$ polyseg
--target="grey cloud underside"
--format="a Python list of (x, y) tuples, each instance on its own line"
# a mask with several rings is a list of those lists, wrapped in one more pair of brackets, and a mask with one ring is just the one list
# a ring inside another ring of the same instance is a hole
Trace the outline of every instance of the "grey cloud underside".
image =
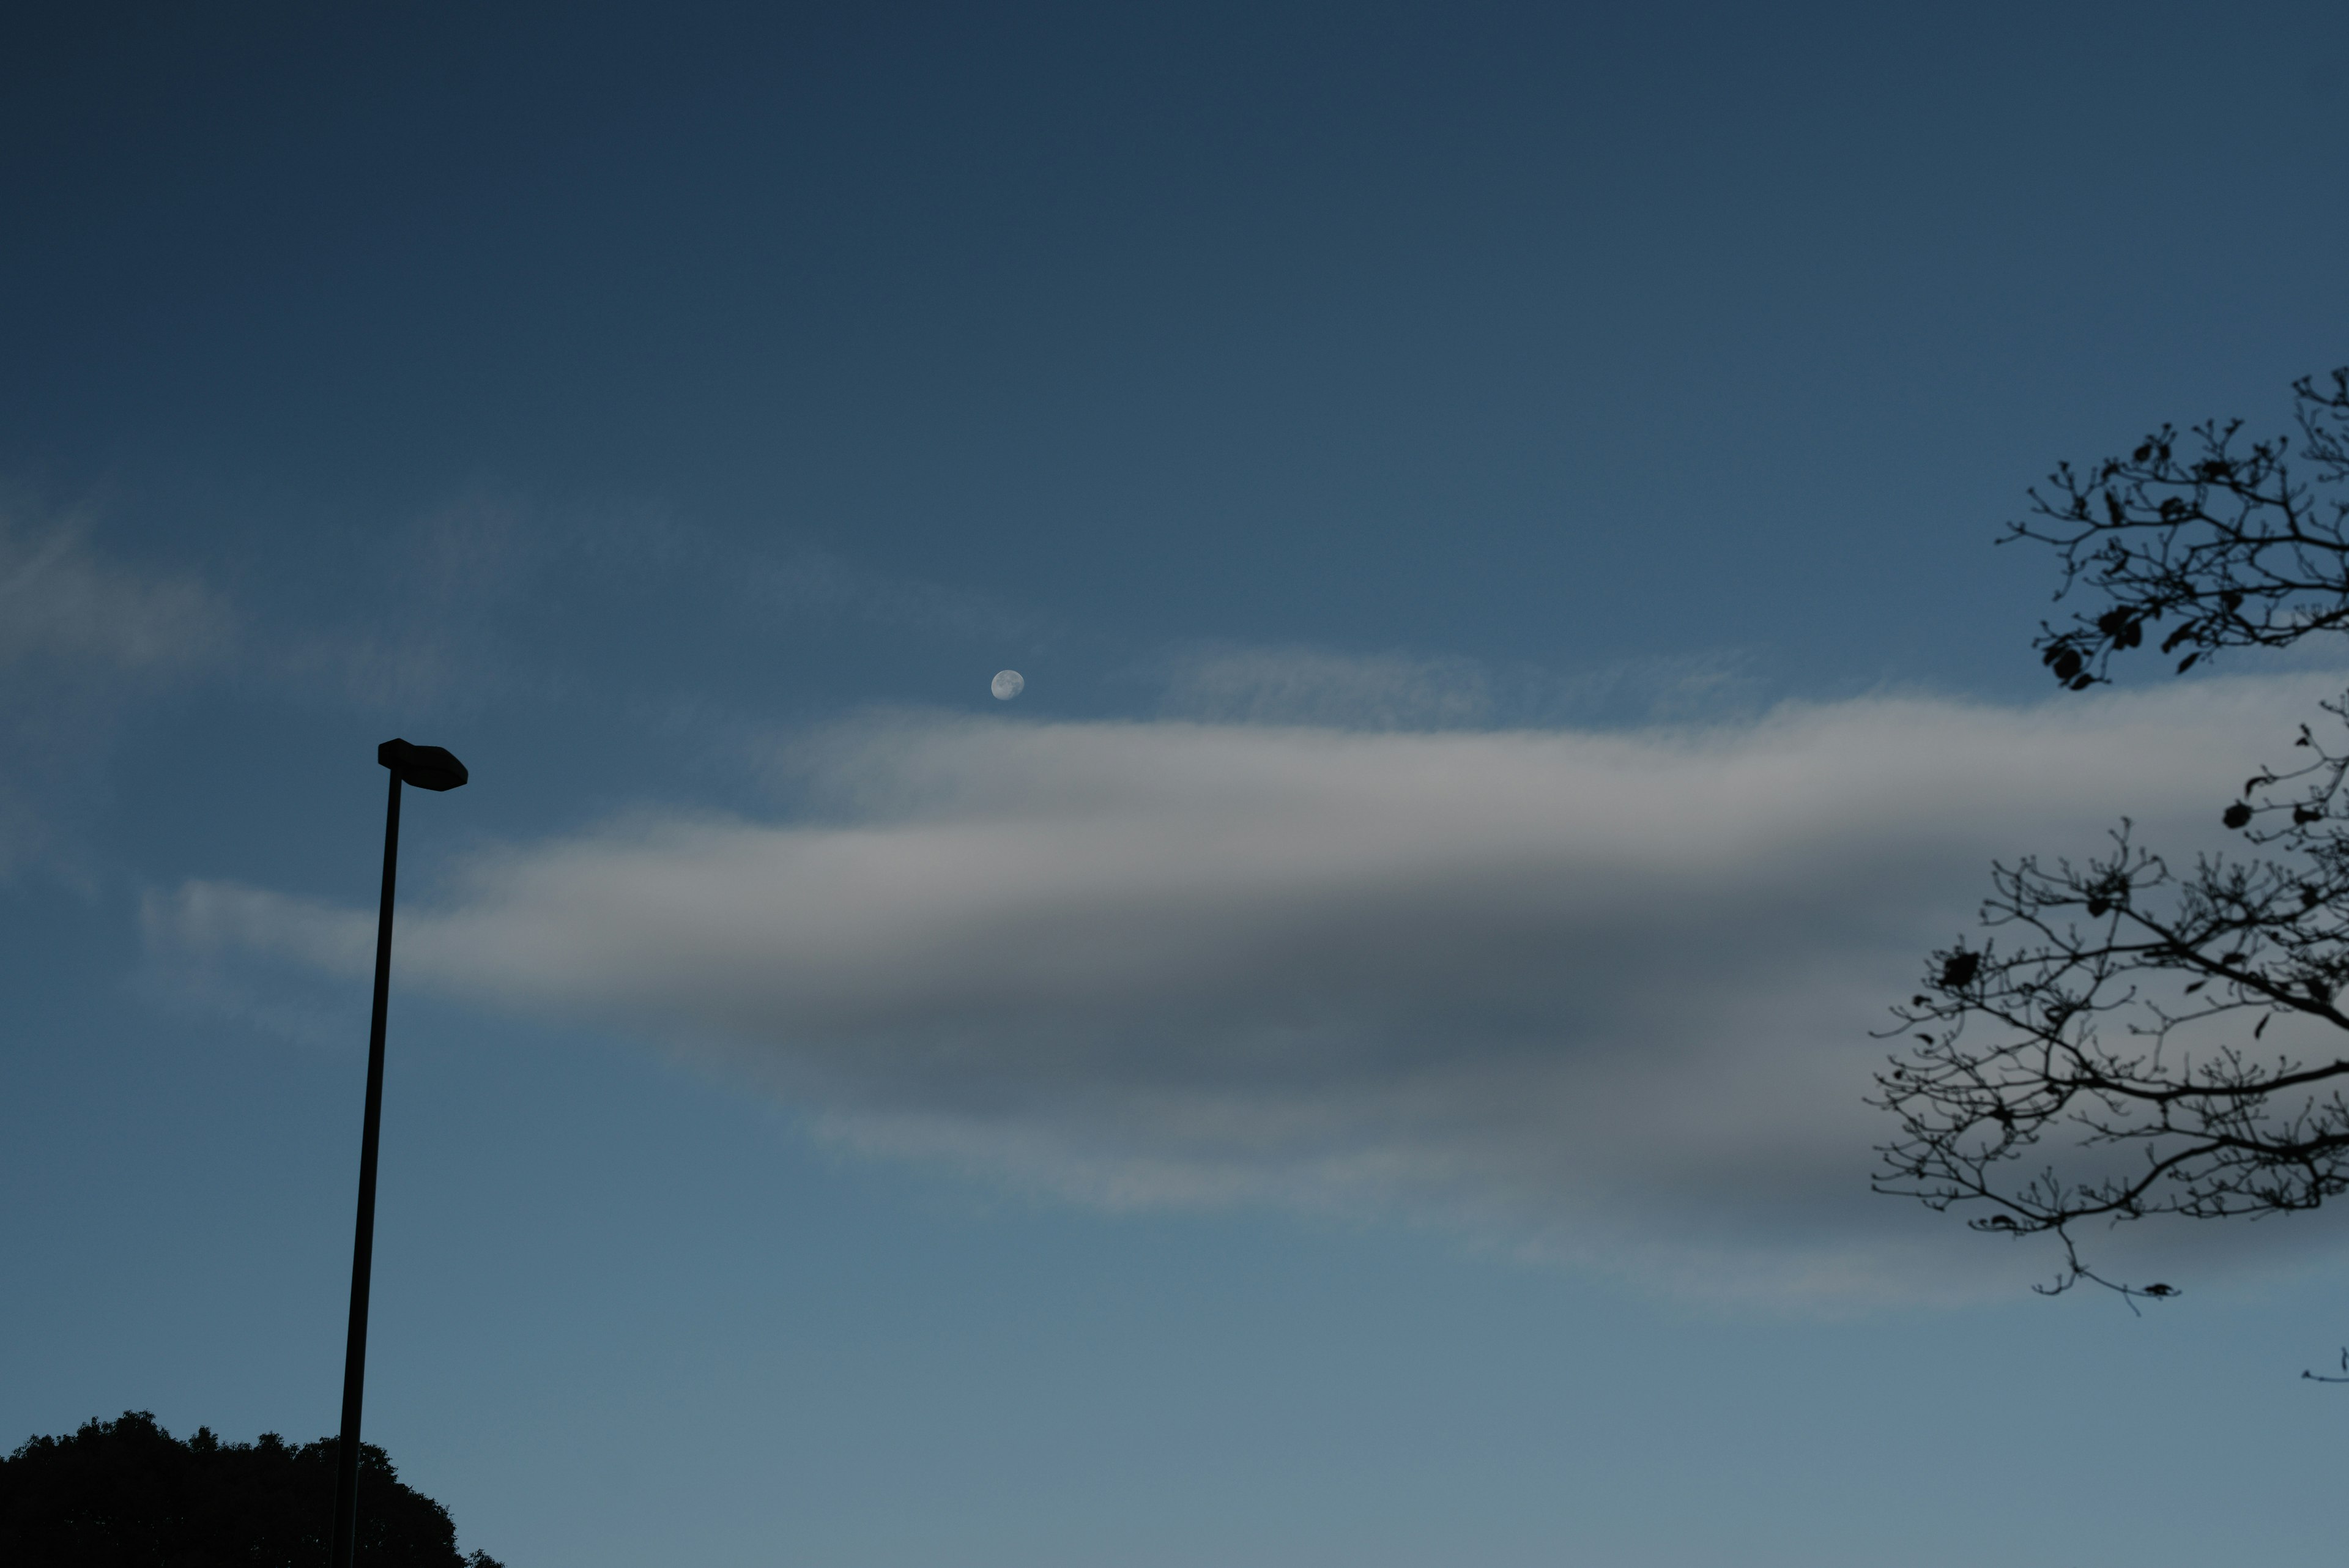
[[(651, 815), (588, 836), (512, 847), (468, 865), (450, 896), (402, 919), (403, 981), (537, 1013), (616, 1023), (716, 1052), (859, 1147), (950, 1160), (1105, 1204), (1256, 1201), (1454, 1221), (1501, 1240), (1711, 1291), (1809, 1295), (2003, 1289), (2041, 1262), (1866, 1190), (1879, 1118), (1859, 1102), (1884, 1046), (1868, 1037), (1932, 947), (1969, 925), (1989, 860), (2027, 850), (2091, 853), (2123, 812), (2167, 845), (2209, 843), (2218, 806), (2335, 681), (2296, 678), (2206, 684), (2016, 711), (1893, 698), (1783, 711), (1757, 723), (1635, 733), (1378, 732), (1177, 722), (1050, 724), (924, 717), (843, 727), (800, 743), (816, 815), (790, 824)], [(372, 917), (216, 883), (153, 901), (157, 938), (205, 951), (274, 950), (356, 973), (367, 963)]]

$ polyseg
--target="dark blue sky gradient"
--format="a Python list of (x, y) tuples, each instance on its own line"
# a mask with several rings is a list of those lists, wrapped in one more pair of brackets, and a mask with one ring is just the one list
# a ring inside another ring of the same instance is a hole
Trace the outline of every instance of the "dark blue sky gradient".
[(306, 578), (305, 541), (380, 528), (478, 484), (556, 506), (621, 497), (731, 540), (815, 543), (872, 567), (998, 593), (1087, 644), (1216, 637), (1423, 647), (1548, 662), (1715, 647), (1766, 649), (1800, 685), (1973, 672), (2043, 575), (1979, 546), (2054, 456), (2096, 452), (2159, 417), (2279, 410), (2283, 382), (2326, 361), (2339, 107), (2324, 8), (2219, 30), (2193, 10), (1914, 16), (1672, 11), (1586, 18), (1551, 9), (888, 9), (839, 17), (454, 10), (378, 18), (281, 9), (88, 26), (18, 55), (9, 88), (5, 460), (57, 499), (104, 486), (125, 528), (221, 531)]

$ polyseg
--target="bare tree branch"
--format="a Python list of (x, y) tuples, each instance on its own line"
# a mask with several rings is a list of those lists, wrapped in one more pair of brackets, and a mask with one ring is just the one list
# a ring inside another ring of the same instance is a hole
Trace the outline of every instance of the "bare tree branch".
[[(2075, 1229), (2158, 1214), (2218, 1220), (2308, 1210), (2349, 1190), (2349, 1016), (2337, 1002), (2349, 981), (2349, 746), (2328, 746), (2303, 725), (2301, 765), (2256, 772), (2220, 816), (2248, 845), (2242, 857), (2202, 857), (2182, 872), (2138, 843), (2125, 821), (2106, 854), (2080, 864), (2029, 858), (1995, 867), (1982, 940), (1933, 952), (1921, 990), (1892, 1012), (1909, 1044), (1878, 1077), (1876, 1103), (1899, 1118), (1899, 1132), (1882, 1147), (1877, 1188), (1945, 1210), (1969, 1207), (1977, 1231), (2055, 1236), (2064, 1260), (2047, 1293), (2092, 1282), (2136, 1299), (2175, 1296), (2174, 1287), (2107, 1279), (2082, 1262)], [(2301, 441), (2241, 441), (2240, 422), (2197, 425), (2184, 442), (2166, 426), (2122, 459), (2055, 472), (2008, 536), (2054, 546), (2064, 567), (2059, 598), (2084, 587), (2102, 601), (2038, 638), (2044, 662), (2075, 691), (2108, 680), (2112, 662), (2168, 626), (2156, 646), (2185, 670), (2230, 647), (2284, 648), (2315, 632), (2349, 629), (2349, 368), (2296, 384)], [(2333, 1031), (2333, 1044), (2313, 1051), (2265, 1043), (2278, 1017)], [(2323, 706), (2349, 722), (2349, 697)]]
[(2157, 646), (2166, 655), (2187, 648), (2180, 672), (2225, 648), (2288, 646), (2312, 632), (2349, 627), (2349, 494), (2317, 493), (2349, 477), (2349, 367), (2331, 373), (2329, 389), (2309, 377), (2294, 385), (2306, 477), (2293, 473), (2289, 437), (2243, 443), (2240, 421), (2203, 422), (2182, 437), (2168, 425), (2146, 437), (2127, 458), (2110, 458), (2085, 471), (2063, 463), (2032, 496), (2032, 515), (2011, 525), (2005, 542), (2029, 539), (2055, 548), (2064, 572), (2059, 598), (2085, 585), (2106, 601), (2100, 609), (2081, 611), (2066, 628), (2044, 627), (2034, 645), (2056, 677), (2077, 690), (2106, 680), (2114, 656), (2143, 646), (2150, 629), (2170, 623)]

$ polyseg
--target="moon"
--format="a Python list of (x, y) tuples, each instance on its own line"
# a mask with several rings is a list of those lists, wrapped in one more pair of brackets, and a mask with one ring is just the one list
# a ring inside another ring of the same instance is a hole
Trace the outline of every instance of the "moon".
[(1007, 701), (1019, 695), (1025, 685), (1025, 679), (1019, 671), (1008, 669), (999, 671), (991, 679), (990, 691), (996, 699)]

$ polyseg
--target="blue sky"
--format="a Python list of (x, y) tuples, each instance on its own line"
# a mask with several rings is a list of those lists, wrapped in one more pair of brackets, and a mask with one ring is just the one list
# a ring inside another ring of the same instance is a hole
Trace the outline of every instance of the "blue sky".
[(2044, 1261), (1870, 1195), (1869, 1028), (1975, 905), (1993, 857), (2088, 850), (2123, 812), (2190, 850), (2228, 794), (2340, 680), (2333, 655), (2055, 701), (2029, 650), (2054, 563), (1992, 542), (2044, 470), (2212, 413), (2281, 424), (2292, 379), (2349, 359), (2339, 305), (2349, 26), (2336, 7), (1272, 6), (47, 8), (0, 42), (0, 910), (10, 980), (0, 998), (0, 1442), (140, 1407), (174, 1428), (321, 1435), (336, 1419), (382, 777), (372, 747), (393, 733), (456, 749), (475, 783), (408, 812), (367, 1433), (506, 1563), (964, 1565), (2313, 1563), (2338, 1559), (2325, 1488), (2349, 1404), (2296, 1377), (2349, 1337), (2330, 1220), (2112, 1242), (2188, 1291), (2138, 1320), (2115, 1300), (2031, 1296)]

